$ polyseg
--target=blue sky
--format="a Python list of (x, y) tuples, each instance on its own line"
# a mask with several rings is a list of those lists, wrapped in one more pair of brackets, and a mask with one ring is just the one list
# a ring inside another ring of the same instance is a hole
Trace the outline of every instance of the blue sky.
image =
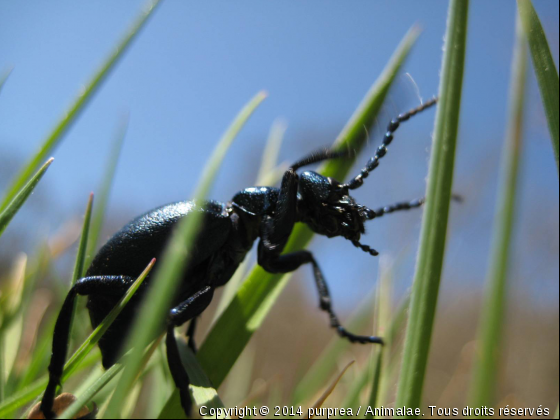
[[(219, 175), (212, 197), (226, 202), (238, 190), (252, 184), (270, 126), (280, 116), (288, 127), (280, 155), (281, 160), (293, 161), (312, 150), (331, 143), (377, 76), (408, 29), (416, 23), (424, 29), (385, 108), (380, 126), (394, 114), (418, 105), (417, 89), (425, 99), (437, 93), (447, 2), (188, 2), (164, 1), (53, 155), (56, 159), (40, 186), (48, 195), (47, 207), (37, 222), (54, 232), (64, 220), (82, 213), (89, 191), (96, 191), (119, 122), (127, 112), (131, 116), (108, 213), (124, 212), (128, 218), (165, 203), (188, 198), (214, 145), (239, 109), (258, 91), (265, 88), (270, 94), (236, 140)], [(31, 155), (119, 39), (144, 2), (0, 2), (0, 70), (14, 67), (0, 97), (0, 152), (4, 159), (19, 164)], [(501, 145), (506, 121), (507, 97), (514, 32), (515, 2), (475, 2), (471, 3), (461, 125), (454, 190), (466, 196), (465, 204), (453, 208), (444, 287), (482, 287), (486, 270)], [(537, 300), (558, 302), (558, 179), (536, 81), (531, 73), (528, 89), (525, 155), (522, 173), (518, 231), (514, 248), (516, 265), (513, 270), (517, 291), (530, 294)], [(403, 126), (383, 163), (357, 195), (362, 202), (373, 207), (423, 195), (434, 115), (432, 110)], [(346, 296), (351, 304), (376, 283), (377, 263), (341, 240), (317, 239), (313, 246), (335, 293)], [(411, 284), (421, 214), (396, 215), (372, 226), (365, 242), (399, 262), (396, 277), (401, 291)], [(558, 2), (536, 1), (536, 6), (558, 62)], [(372, 128), (371, 143), (376, 144), (383, 130)], [(365, 164), (373, 146), (358, 161)], [(26, 227), (17, 219), (11, 229)]]

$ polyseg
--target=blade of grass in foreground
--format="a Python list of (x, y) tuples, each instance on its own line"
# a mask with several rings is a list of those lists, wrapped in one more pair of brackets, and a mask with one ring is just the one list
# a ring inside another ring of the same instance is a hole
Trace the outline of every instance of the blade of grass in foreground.
[(155, 0), (144, 10), (120, 43), (116, 47), (113, 52), (103, 64), (99, 70), (81, 92), (69, 109), (60, 120), (36, 153), (15, 178), (8, 189), (4, 199), (0, 205), (0, 211), (4, 210), (17, 193), (26, 182), (39, 164), (59, 143), (70, 126), (76, 119), (112, 69), (121, 57), (153, 11), (160, 0)]
[(500, 346), (502, 335), (506, 302), (508, 268), (510, 264), (510, 246), (514, 227), (519, 166), (522, 147), (523, 108), (525, 95), (527, 60), (527, 49), (523, 31), (518, 17), (516, 32), (516, 42), (513, 61), (509, 103), (510, 105), (508, 126), (502, 154), (501, 176), (497, 206), (495, 215), (492, 251), (488, 276), (488, 288), (479, 326), (478, 356), (475, 362), (473, 379), (471, 383), (471, 403), (473, 407), (493, 406), (497, 375), (500, 364)]
[(427, 363), (444, 256), (448, 217), (452, 186), (454, 161), (460, 109), (467, 32), (468, 0), (451, 0), (449, 10), (440, 89), (440, 99), (436, 117), (434, 143), (431, 156), (426, 199), (416, 271), (412, 290), (410, 315), (406, 335), (404, 352), (402, 357), (403, 363), (398, 388), (396, 408), (405, 406), (412, 409), (420, 408), (425, 373)]
[(100, 378), (89, 388), (81, 395), (59, 416), (56, 418), (63, 419), (70, 419), (75, 418), (79, 411), (90, 402), (99, 391), (101, 389), (105, 387), (118, 373), (122, 371), (122, 364), (115, 364), (104, 372)]
[(43, 176), (48, 168), (50, 166), (54, 159), (50, 158), (22, 188), (15, 194), (13, 198), (0, 212), (0, 237), (12, 219), (23, 204), (27, 199)]
[[(184, 267), (188, 263), (189, 249), (194, 245), (201, 223), (203, 213), (196, 211), (183, 219), (175, 231), (163, 256), (160, 267), (155, 274), (152, 286), (144, 300), (126, 348), (132, 348), (131, 356), (127, 359), (123, 373), (108, 406), (105, 414), (107, 418), (120, 418), (120, 405), (131, 386), (137, 374), (143, 350), (162, 327), (162, 323), (166, 318), (176, 286)], [(228, 149), (243, 126), (253, 112), (266, 96), (263, 91), (254, 97), (242, 110), (228, 129), (216, 147), (204, 170), (194, 196), (196, 201), (201, 202), (205, 199)]]
[(87, 243), (90, 229), (90, 225), (93, 203), (94, 194), (91, 193), (87, 204), (84, 219), (82, 231), (78, 248), (78, 250), (72, 277), (71, 285), (74, 286), (78, 280), (84, 276), (84, 271)]
[(531, 52), (533, 64), (537, 78), (547, 119), (558, 171), (559, 163), (559, 76), (545, 34), (538, 16), (530, 0), (518, 0), (518, 8), (519, 16), (527, 38)]
[(99, 237), (102, 227), (105, 213), (118, 162), (127, 130), (128, 124), (128, 115), (122, 119), (119, 125), (117, 134), (110, 154), (98, 197), (96, 209), (94, 213), (87, 245), (87, 250), (85, 267), (89, 267), (95, 253)]
[[(251, 272), (233, 300), (209, 333), (197, 356), (206, 373), (216, 387), (220, 385), (248, 342), (255, 330), (259, 327), (291, 276), (274, 275), (266, 272), (257, 265)], [(396, 75), (418, 35), (417, 29), (413, 28), (405, 37), (377, 82), (373, 85), (356, 111), (335, 142), (335, 147), (355, 149), (358, 153), (367, 139), (365, 127), (371, 126)], [(349, 171), (354, 159), (339, 159), (327, 163), (320, 171), (324, 175), (343, 180)], [(302, 249), (311, 239), (312, 233), (308, 228), (297, 224), (284, 251), (286, 253)]]

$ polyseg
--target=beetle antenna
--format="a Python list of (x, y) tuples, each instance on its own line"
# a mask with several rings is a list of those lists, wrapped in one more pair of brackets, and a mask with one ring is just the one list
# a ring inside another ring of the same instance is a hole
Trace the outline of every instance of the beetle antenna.
[(306, 156), (292, 165), (290, 166), (294, 171), (304, 166), (305, 166), (323, 161), (337, 158), (348, 157), (352, 156), (354, 152), (350, 149), (341, 151), (335, 151), (331, 149), (321, 149), (310, 154)]
[(436, 104), (437, 102), (437, 98), (433, 98), (418, 107), (398, 116), (397, 118), (392, 120), (389, 124), (383, 139), (382, 145), (379, 146), (374, 157), (370, 159), (366, 166), (362, 170), (362, 171), (347, 184), (344, 185), (351, 189), (357, 189), (363, 184), (363, 180), (368, 177), (369, 173), (379, 166), (379, 161), (387, 152), (387, 148), (391, 143), (393, 139), (395, 131), (396, 131), (402, 122), (406, 121), (413, 116)]
[(363, 251), (370, 254), (370, 255), (375, 256), (379, 255), (378, 251), (377, 251), (369, 246), (367, 245), (361, 244), (359, 241), (355, 240), (351, 240), (352, 244)]

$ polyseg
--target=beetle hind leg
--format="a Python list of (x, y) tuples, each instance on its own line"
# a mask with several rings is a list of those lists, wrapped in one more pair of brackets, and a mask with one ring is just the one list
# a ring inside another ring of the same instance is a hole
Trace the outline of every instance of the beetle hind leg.
[(53, 406), (57, 388), (61, 385), (61, 379), (68, 348), (68, 343), (72, 316), (75, 300), (77, 295), (87, 295), (95, 293), (103, 293), (122, 296), (134, 279), (130, 277), (120, 276), (94, 276), (80, 279), (70, 290), (64, 302), (56, 322), (53, 336), (53, 340), (51, 361), (49, 365), (49, 381), (43, 396), (40, 407), (46, 418), (53, 418), (57, 416), (53, 411)]
[(190, 322), (186, 335), (188, 338), (188, 346), (194, 354), (196, 354), (198, 349), (197, 348), (194, 337), (196, 329), (198, 317), (194, 317)]

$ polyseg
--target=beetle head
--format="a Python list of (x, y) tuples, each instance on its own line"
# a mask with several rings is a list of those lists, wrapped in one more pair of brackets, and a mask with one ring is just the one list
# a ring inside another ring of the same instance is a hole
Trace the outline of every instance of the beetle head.
[(305, 223), (315, 232), (328, 237), (341, 236), (352, 241), (358, 241), (364, 232), (364, 224), (366, 220), (373, 218), (373, 212), (365, 206), (360, 205), (351, 197), (347, 186), (329, 177), (325, 177), (315, 172), (307, 171), (299, 175), (298, 190), (298, 213), (301, 221)]

